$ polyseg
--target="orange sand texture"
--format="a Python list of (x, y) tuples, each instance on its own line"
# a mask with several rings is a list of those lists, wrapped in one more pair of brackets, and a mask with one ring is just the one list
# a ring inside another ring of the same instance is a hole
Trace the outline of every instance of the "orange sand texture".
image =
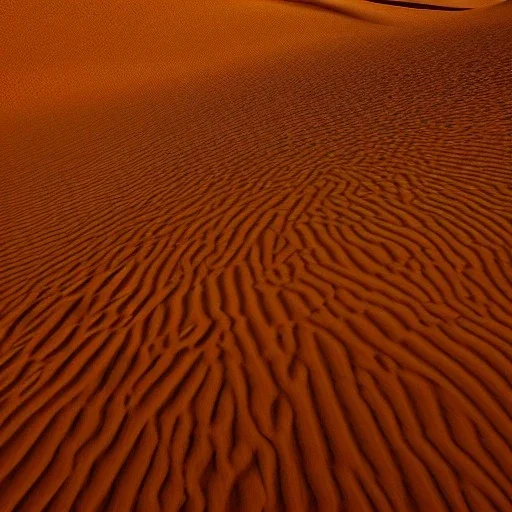
[(512, 3), (487, 0), (419, 0), (412, 4), (383, 0), (79, 0), (5, 0), (0, 7), (0, 436), (0, 511), (330, 511), (512, 511)]

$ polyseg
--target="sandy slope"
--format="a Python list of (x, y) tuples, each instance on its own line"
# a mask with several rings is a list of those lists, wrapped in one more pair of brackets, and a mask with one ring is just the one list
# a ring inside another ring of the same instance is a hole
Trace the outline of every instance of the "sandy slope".
[(426, 3), (470, 7), (469, 11), (450, 12), (381, 5), (360, 0), (308, 3), (249, 0), (102, 2), (30, 2), (11, 1), (1, 7), (3, 32), (0, 155), (0, 511), (51, 510), (244, 510), (512, 511), (512, 247), (512, 4), (483, 1)]

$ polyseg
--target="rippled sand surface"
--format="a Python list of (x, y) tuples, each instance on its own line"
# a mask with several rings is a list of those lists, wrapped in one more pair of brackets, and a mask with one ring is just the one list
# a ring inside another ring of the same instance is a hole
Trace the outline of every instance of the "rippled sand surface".
[(34, 1), (9, 0), (0, 7), (0, 365), (0, 511), (339, 511), (512, 511), (512, 3), (486, 0), (318, 0)]

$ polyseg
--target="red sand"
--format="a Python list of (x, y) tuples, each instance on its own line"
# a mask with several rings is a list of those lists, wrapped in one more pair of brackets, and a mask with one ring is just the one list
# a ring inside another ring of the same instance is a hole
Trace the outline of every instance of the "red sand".
[(1, 7), (0, 174), (0, 511), (189, 510), (512, 511), (512, 30), (512, 4), (484, 0), (422, 1), (426, 5), (470, 7), (458, 12), (380, 5), (362, 0), (303, 2), (254, 0), (124, 1), (11, 1)]

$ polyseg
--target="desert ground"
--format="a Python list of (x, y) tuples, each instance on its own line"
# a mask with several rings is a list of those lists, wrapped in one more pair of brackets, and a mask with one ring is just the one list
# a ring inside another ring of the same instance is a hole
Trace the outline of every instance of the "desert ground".
[(511, 512), (512, 506), (512, 8), (511, 0), (79, 0), (8, 0), (0, 6), (0, 476), (0, 511), (246, 511)]

